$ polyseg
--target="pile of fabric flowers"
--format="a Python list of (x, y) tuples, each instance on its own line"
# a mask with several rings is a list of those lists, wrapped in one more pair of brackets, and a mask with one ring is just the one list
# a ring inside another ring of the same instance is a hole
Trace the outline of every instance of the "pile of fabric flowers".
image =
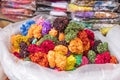
[(41, 66), (46, 67), (60, 71), (65, 71), (74, 70), (79, 67), (88, 64), (99, 64), (112, 63), (117, 64), (118, 62), (115, 56), (111, 55), (108, 48), (108, 43), (106, 42), (103, 43), (99, 40), (95, 40), (94, 33), (90, 30), (85, 28), (84, 24), (82, 22), (70, 21), (69, 20), (67, 17), (58, 17), (52, 22), (43, 18), (41, 18), (37, 21), (31, 20), (27, 21), (23, 24), (21, 24), (20, 31), (20, 33), (19, 34), (15, 34), (11, 36), (11, 45), (12, 43), (11, 49), (12, 53), (17, 57), (22, 60), (27, 61), (31, 61), (40, 65)]

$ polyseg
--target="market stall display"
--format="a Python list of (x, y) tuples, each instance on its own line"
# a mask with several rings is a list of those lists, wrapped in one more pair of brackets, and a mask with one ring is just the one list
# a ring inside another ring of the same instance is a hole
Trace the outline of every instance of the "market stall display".
[[(120, 50), (119, 45), (120, 45), (119, 41), (120, 39), (119, 35), (120, 29), (120, 25), (119, 21), (120, 21), (119, 9), (120, 4), (116, 2), (112, 1), (90, 1), (92, 2), (87, 1), (71, 0), (71, 3), (69, 4), (66, 2), (56, 2), (59, 0), (38, 0), (37, 4), (37, 8), (35, 10), (35, 0), (26, 0), (22, 1), (12, 0), (2, 0), (2, 13), (10, 18), (15, 19), (25, 19), (29, 17), (33, 17), (34, 11), (44, 13), (44, 15), (37, 16), (34, 18), (9, 25), (1, 31), (0, 37), (2, 37), (0, 40), (0, 45), (2, 46), (0, 52), (0, 60), (3, 68), (6, 74), (10, 80), (35, 80), (39, 79), (46, 80), (67, 80), (65, 79), (74, 80), (80, 80), (78, 79), (87, 80), (96, 80), (96, 78), (99, 80), (103, 79), (106, 80), (119, 80), (120, 68), (120, 58), (119, 54)], [(71, 12), (71, 18), (66, 16)], [(46, 12), (51, 15), (53, 16), (46, 15)], [(3, 73), (1, 74), (0, 79), (4, 79), (1, 77)], [(69, 6), (67, 11), (67, 4)], [(64, 16), (62, 17), (55, 17), (57, 16)], [(65, 1), (61, 0), (59, 1)]]
[(48, 14), (55, 16), (67, 16), (67, 8), (68, 2), (65, 0), (58, 0), (56, 1), (52, 0), (54, 1), (46, 0), (38, 0), (37, 3), (37, 8), (36, 12), (41, 13), (46, 12)]
[[(95, 71), (95, 72), (100, 73), (95, 77), (101, 77), (101, 72), (105, 71), (104, 78), (105, 79), (111, 79), (105, 76), (107, 76), (106, 72), (115, 70), (115, 74), (118, 68), (119, 69), (119, 59), (118, 53), (119, 49), (115, 43), (111, 42), (111, 40), (104, 37), (102, 39), (102, 36), (98, 31), (93, 33), (93, 31), (83, 28), (85, 27), (83, 23), (82, 22), (70, 21), (70, 23), (66, 17), (62, 17), (55, 19), (51, 19), (51, 17), (36, 17), (35, 19), (24, 21), (26, 22), (21, 22), (9, 25), (9, 26), (3, 29), (0, 36), (4, 35), (7, 36), (1, 39), (0, 38), (1, 43), (0, 41), (1, 46), (3, 46), (1, 52), (6, 54), (0, 54), (0, 55), (5, 57), (1, 57), (2, 66), (6, 66), (7, 67), (3, 67), (5, 72), (10, 79), (14, 80), (18, 79), (21, 80), (23, 79), (22, 75), (25, 75), (24, 79), (28, 80), (33, 79), (39, 79), (37, 78), (46, 79), (53, 80), (58, 80), (58, 78), (65, 80), (66, 79), (72, 79), (70, 80), (76, 79), (78, 80), (80, 76), (83, 79), (88, 78), (92, 80), (94, 80), (95, 76), (94, 78), (82, 76), (83, 74), (84, 76), (86, 70), (93, 75), (95, 75), (91, 73)], [(118, 75), (115, 75), (114, 75), (112, 79), (113, 79)], [(60, 26), (56, 27), (58, 23)], [(10, 39), (6, 40), (6, 38), (7, 37)], [(61, 21), (65, 21), (62, 24)], [(68, 35), (72, 33), (74, 35)], [(41, 74), (43, 76), (38, 76)], [(34, 77), (29, 77), (32, 75)], [(47, 77), (45, 76), (50, 76), (52, 77)], [(102, 69), (102, 71), (100, 70), (98, 69)], [(68, 71), (63, 71), (66, 70)]]
[(1, 13), (5, 15), (5, 16), (11, 20), (16, 21), (18, 21), (26, 19), (33, 16), (35, 11), (36, 11), (36, 5), (35, 0), (27, 0), (21, 1), (17, 0), (19, 1), (15, 0), (2, 0), (1, 3)]
[[(110, 63), (111, 59), (112, 59), (108, 48), (108, 43), (106, 42), (102, 43), (100, 40), (98, 45), (98, 43), (94, 38), (94, 34), (91, 30), (87, 29), (83, 29), (86, 27), (81, 22), (69, 21), (70, 20), (66, 17), (58, 17), (60, 18), (56, 18), (53, 22), (53, 24), (51, 24), (49, 20), (41, 19), (38, 20), (42, 21), (41, 24), (37, 25), (36, 22), (32, 21), (28, 21), (20, 27), (20, 32), (21, 34), (14, 35), (11, 37), (12, 49), (13, 54), (17, 57), (24, 60), (29, 60), (38, 64), (41, 66), (47, 67), (59, 70), (73, 70), (82, 65), (82, 57), (84, 56), (88, 59), (88, 63), (102, 64), (106, 63)], [(117, 59), (116, 58), (115, 63), (117, 63)]]
[[(119, 8), (120, 4), (118, 2), (114, 1), (94, 1), (88, 2), (90, 1), (76, 0), (71, 0), (71, 3), (68, 4), (68, 11), (71, 12), (71, 17), (73, 20), (80, 21), (87, 23), (91, 25), (91, 27), (89, 27), (90, 29), (95, 30), (100, 30), (103, 35), (106, 35), (109, 30), (113, 27), (115, 26), (113, 25), (119, 25), (120, 23), (119, 24), (120, 19)], [(112, 27), (109, 26), (112, 25)], [(103, 26), (104, 24), (104, 28)]]

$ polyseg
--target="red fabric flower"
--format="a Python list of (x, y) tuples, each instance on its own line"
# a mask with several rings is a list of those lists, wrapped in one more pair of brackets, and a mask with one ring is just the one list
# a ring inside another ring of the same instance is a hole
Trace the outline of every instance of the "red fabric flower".
[(87, 29), (85, 30), (84, 30), (87, 34), (90, 41), (90, 47), (93, 47), (94, 45), (94, 37), (95, 37), (93, 32), (91, 30)]
[(41, 52), (46, 53), (48, 53), (49, 50), (53, 50), (55, 46), (53, 41), (50, 40), (46, 40), (40, 44)]
[(87, 34), (89, 39), (92, 40), (94, 40), (94, 34), (91, 30), (87, 29), (85, 30), (84, 30)]
[(42, 51), (42, 49), (38, 46), (35, 44), (31, 44), (28, 48), (27, 50), (31, 53), (34, 53)]
[(16, 56), (18, 58), (20, 58), (20, 56), (18, 52), (15, 52), (13, 53), (15, 57)]
[(104, 64), (104, 59), (102, 55), (100, 54), (99, 53), (95, 59), (95, 64)]
[(90, 40), (90, 47), (92, 48), (94, 45), (94, 40)]
[(104, 57), (104, 62), (106, 63), (110, 63), (111, 55), (110, 57), (110, 52), (106, 51), (107, 52), (103, 52), (102, 54)]
[(81, 40), (83, 44), (84, 51), (91, 49), (90, 48), (90, 41), (86, 32), (83, 30), (84, 31), (80, 31), (78, 34), (78, 36)]
[(88, 38), (88, 37), (87, 33), (83, 30), (84, 31), (80, 31), (78, 34), (78, 36), (81, 40), (82, 39)]
[(110, 63), (110, 61), (111, 57), (109, 52), (107, 51), (105, 52), (104, 52), (101, 54), (97, 54), (97, 56), (95, 60), (95, 63), (98, 64)]

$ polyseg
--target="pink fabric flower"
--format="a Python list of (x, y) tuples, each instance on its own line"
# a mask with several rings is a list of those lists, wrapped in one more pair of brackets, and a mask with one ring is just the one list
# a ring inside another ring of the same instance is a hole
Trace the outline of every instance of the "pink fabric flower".
[(84, 57), (83, 55), (82, 60), (81, 66), (84, 65), (88, 64), (89, 62), (88, 58), (85, 56)]

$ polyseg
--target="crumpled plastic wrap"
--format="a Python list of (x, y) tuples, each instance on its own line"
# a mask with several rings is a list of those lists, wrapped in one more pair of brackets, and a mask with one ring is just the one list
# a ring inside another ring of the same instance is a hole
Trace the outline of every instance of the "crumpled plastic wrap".
[(4, 73), (3, 69), (0, 63), (0, 80), (5, 80), (7, 77)]
[[(0, 43), (1, 47), (0, 52), (0, 57), (1, 63), (5, 72), (9, 78), (11, 80), (39, 80), (37, 79), (44, 80), (80, 80), (78, 79), (85, 80), (116, 80), (120, 80), (120, 75), (119, 77), (120, 71), (120, 64), (102, 64), (91, 64), (80, 67), (73, 71), (65, 72), (67, 71), (61, 71), (61, 72), (54, 70), (46, 68), (43, 67), (33, 63), (27, 61), (23, 61), (18, 59), (11, 54), (9, 50), (10, 46), (10, 37), (11, 35), (19, 32), (20, 24), (24, 22), (19, 22), (17, 23), (8, 25), (8, 26), (3, 29), (3, 31), (0, 31)], [(99, 39), (104, 42), (104, 41), (108, 42), (109, 46), (109, 48), (112, 54), (117, 57), (117, 58), (120, 63), (120, 46), (119, 48), (120, 42), (120, 36), (119, 38), (120, 31), (120, 27), (114, 27), (107, 35), (106, 37), (102, 36), (100, 32), (95, 32), (95, 38), (98, 39)], [(115, 35), (117, 36), (114, 36)]]

